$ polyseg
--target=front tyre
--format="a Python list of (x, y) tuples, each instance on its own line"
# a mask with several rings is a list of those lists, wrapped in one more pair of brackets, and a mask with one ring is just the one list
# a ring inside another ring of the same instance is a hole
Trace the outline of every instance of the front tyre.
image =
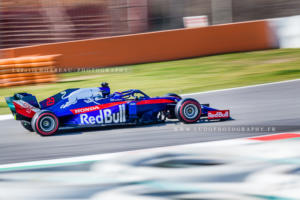
[(198, 121), (200, 119), (202, 111), (201, 110), (201, 106), (199, 102), (194, 99), (190, 98), (189, 98), (179, 101), (176, 105), (175, 110), (175, 114), (178, 120), (185, 123), (194, 123)]
[(32, 120), (31, 125), (34, 131), (43, 136), (48, 136), (53, 135), (58, 131), (59, 125), (59, 121), (57, 117), (51, 112), (47, 111), (42, 111), (35, 114)]

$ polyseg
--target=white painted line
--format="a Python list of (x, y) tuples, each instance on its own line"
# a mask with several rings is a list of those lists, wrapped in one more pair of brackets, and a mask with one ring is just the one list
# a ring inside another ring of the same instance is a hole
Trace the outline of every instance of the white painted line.
[(0, 115), (0, 121), (5, 120), (13, 119), (13, 115), (11, 114), (7, 115)]
[(215, 90), (199, 92), (194, 93), (182, 94), (182, 96), (187, 96), (201, 94), (213, 93), (217, 92), (230, 91), (234, 90), (245, 89), (259, 87), (264, 86), (275, 85), (294, 82), (300, 81), (300, 79), (294, 79), (292, 80), (288, 80), (284, 81), (274, 82), (267, 83), (254, 85), (238, 87), (234, 88), (230, 88), (224, 89)]

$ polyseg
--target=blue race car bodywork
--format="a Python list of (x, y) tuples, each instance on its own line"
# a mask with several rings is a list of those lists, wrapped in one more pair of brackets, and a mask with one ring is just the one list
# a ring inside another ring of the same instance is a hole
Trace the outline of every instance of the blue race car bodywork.
[(7, 103), (16, 119), (21, 121), (22, 125), (27, 129), (38, 133), (45, 136), (54, 134), (58, 131), (59, 127), (82, 127), (105, 126), (118, 125), (139, 124), (143, 124), (159, 122), (163, 122), (167, 119), (177, 119), (185, 123), (193, 123), (198, 121), (203, 118), (208, 119), (230, 119), (229, 110), (219, 110), (209, 107), (209, 105), (200, 105), (194, 98), (183, 99), (179, 96), (175, 94), (171, 94), (161, 97), (150, 97), (141, 91), (134, 89), (121, 92), (116, 92), (110, 95), (110, 88), (104, 84), (105, 87), (68, 89), (46, 99), (38, 103), (34, 95), (26, 93), (19, 93), (11, 97), (6, 98)]

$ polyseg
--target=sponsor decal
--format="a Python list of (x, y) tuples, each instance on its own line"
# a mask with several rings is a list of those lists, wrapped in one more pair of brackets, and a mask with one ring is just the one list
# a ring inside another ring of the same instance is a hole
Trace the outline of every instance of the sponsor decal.
[(111, 109), (107, 109), (99, 110), (99, 114), (95, 116), (90, 116), (87, 114), (80, 114), (80, 124), (85, 125), (104, 124), (115, 124), (122, 123), (126, 122), (126, 115), (125, 104), (123, 104), (118, 106), (119, 110), (119, 112), (114, 113), (113, 114)]
[(94, 111), (108, 108), (110, 107), (119, 105), (127, 103), (125, 102), (127, 101), (123, 101), (121, 102), (116, 102), (108, 103), (100, 105), (98, 105), (87, 107), (75, 109), (72, 109), (71, 112), (76, 115), (76, 114), (80, 114)]
[(46, 100), (46, 104), (47, 106), (51, 106), (55, 104), (55, 98), (53, 97), (51, 97)]
[(228, 110), (221, 110), (219, 111), (208, 111), (208, 119), (226, 119), (230, 117), (230, 111)]
[(17, 101), (13, 101), (14, 107), (15, 105), (16, 112), (26, 117), (31, 118), (33, 117), (35, 113), (39, 111), (40, 109), (37, 108), (22, 100), (15, 100)]
[(66, 108), (77, 103), (79, 99), (80, 100), (84, 100), (85, 103), (93, 103), (98, 104), (97, 101), (103, 98), (102, 94), (102, 90), (99, 88), (81, 88), (83, 89), (79, 89), (71, 93), (67, 96), (64, 95), (66, 95), (66, 91), (61, 92), (62, 96), (61, 99), (67, 99), (67, 102), (59, 107), (62, 109)]

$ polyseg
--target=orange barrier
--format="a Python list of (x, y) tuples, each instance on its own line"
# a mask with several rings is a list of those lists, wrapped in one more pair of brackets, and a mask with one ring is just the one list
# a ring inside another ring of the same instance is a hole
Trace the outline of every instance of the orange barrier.
[(269, 39), (272, 34), (267, 21), (254, 21), (252, 22), (247, 22), (231, 24), (212, 26), (201, 28), (182, 29), (176, 30), (148, 33), (112, 37), (60, 43), (10, 49), (2, 50), (2, 54), (7, 57), (14, 57), (32, 55), (38, 55), (61, 54), (62, 56), (59, 63), (61, 67), (84, 68), (134, 64), (139, 63), (162, 61), (186, 58), (209, 55), (233, 52), (247, 51), (267, 49), (273, 48), (273, 42)]
[(58, 79), (55, 72), (58, 55), (51, 55), (49, 56), (42, 56), (20, 57), (0, 60), (0, 87), (6, 87), (22, 85), (40, 83), (54, 82)]

